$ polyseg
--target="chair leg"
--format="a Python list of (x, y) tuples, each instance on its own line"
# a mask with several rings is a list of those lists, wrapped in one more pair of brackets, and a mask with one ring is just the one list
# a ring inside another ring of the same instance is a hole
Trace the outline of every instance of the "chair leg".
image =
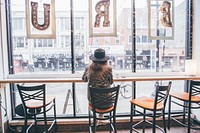
[(144, 108), (143, 113), (143, 133), (145, 133), (146, 122), (145, 121), (146, 117), (145, 113), (146, 115), (146, 110)]
[(57, 124), (56, 111), (56, 106), (55, 99), (53, 100), (54, 108), (54, 114), (55, 126), (54, 130), (57, 131)]
[(115, 112), (113, 115), (113, 123), (114, 129), (114, 133), (117, 133), (116, 121)]
[(93, 116), (93, 121), (92, 132), (95, 133), (96, 133), (96, 116)]
[(114, 127), (115, 131), (113, 132), (117, 133), (116, 120), (116, 118), (114, 118)]
[[(114, 126), (112, 122), (112, 118), (109, 118), (109, 133), (111, 133), (112, 132), (112, 129), (114, 130), (113, 128), (114, 128)], [(111, 112), (109, 113), (109, 117), (112, 115)], [(112, 127), (113, 126), (113, 128)]]
[(152, 131), (154, 131), (151, 133), (156, 133), (156, 119), (155, 115), (156, 117), (156, 112), (154, 110), (153, 114), (154, 118), (153, 116), (153, 127)]
[[(187, 111), (186, 110), (188, 109), (183, 107), (183, 116), (182, 123), (186, 124), (184, 123), (186, 123), (185, 119), (185, 115)], [(187, 106), (188, 103), (186, 102), (182, 103), (185, 105), (183, 106)]]
[(191, 102), (189, 103), (188, 114), (188, 124), (187, 129), (188, 127), (188, 133), (190, 133), (190, 129), (191, 125), (190, 127), (191, 123), (190, 121), (191, 119)]
[[(111, 133), (112, 132), (112, 125), (114, 129), (113, 130), (114, 131), (115, 131), (114, 124), (112, 122), (112, 118), (110, 118), (109, 122), (110, 120), (109, 128), (109, 132)], [(111, 117), (111, 114), (110, 115)]]
[(45, 110), (47, 109), (44, 109), (44, 119), (45, 129), (46, 133), (48, 132), (47, 121), (46, 111)]
[(168, 129), (170, 129), (171, 116), (171, 96), (169, 96), (169, 100), (168, 113)]
[[(34, 119), (35, 127), (35, 132), (38, 132), (37, 124), (37, 120), (36, 115), (34, 115)], [(36, 110), (35, 108), (35, 112), (36, 114)]]
[(28, 119), (26, 114), (24, 122), (23, 132), (26, 133), (27, 127), (27, 119)]
[(162, 114), (163, 112), (163, 124), (164, 132), (167, 133), (166, 126), (165, 115), (165, 111), (163, 110)]
[(89, 119), (89, 132), (90, 133), (91, 130), (90, 129), (92, 129), (91, 121), (91, 117), (90, 110), (88, 108), (88, 113), (89, 117), (88, 115)]
[(130, 133), (132, 133), (132, 128), (133, 122), (132, 118), (133, 120), (133, 104), (131, 102), (130, 114), (131, 112), (130, 117)]

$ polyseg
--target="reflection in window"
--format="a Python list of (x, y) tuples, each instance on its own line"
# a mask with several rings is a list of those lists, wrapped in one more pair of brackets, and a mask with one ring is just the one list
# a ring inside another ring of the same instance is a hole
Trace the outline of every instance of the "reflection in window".
[(61, 36), (60, 39), (60, 43), (61, 47), (64, 47), (65, 45), (65, 36)]
[(14, 39), (16, 39), (15, 43), (16, 41), (16, 48), (24, 48), (25, 47), (24, 38), (25, 37), (17, 37)]
[(43, 39), (43, 47), (47, 47), (47, 39)]
[(117, 35), (116, 40), (116, 44), (120, 44), (120, 37), (121, 36)]
[(74, 26), (75, 30), (83, 30), (84, 28), (84, 18), (83, 17), (79, 17), (74, 19), (75, 23)]
[(53, 43), (51, 39), (35, 39), (33, 40), (34, 46), (34, 48), (41, 47), (53, 47)]
[(148, 36), (144, 35), (142, 37), (142, 43), (147, 43), (147, 37)]
[(140, 43), (140, 37), (138, 36), (136, 36), (136, 42), (139, 43)]
[(48, 47), (53, 47), (53, 41), (52, 40), (48, 40)]
[(104, 40), (105, 44), (109, 44), (110, 41), (108, 37), (105, 37)]
[(37, 45), (37, 39), (34, 39), (34, 46), (36, 49)]
[(13, 29), (16, 30), (23, 30), (23, 20), (25, 19), (21, 18), (17, 18), (13, 19)]
[(130, 30), (132, 25), (131, 18), (128, 18), (128, 27)]
[(132, 35), (130, 35), (129, 34), (128, 39), (129, 44), (132, 44)]
[(67, 17), (61, 17), (60, 20), (60, 25), (59, 23), (60, 29), (61, 30), (63, 31), (64, 30), (69, 30), (70, 28), (70, 19)]
[(38, 39), (38, 47), (42, 47), (42, 39)]
[(93, 44), (99, 44), (99, 38), (97, 37), (93, 37)]

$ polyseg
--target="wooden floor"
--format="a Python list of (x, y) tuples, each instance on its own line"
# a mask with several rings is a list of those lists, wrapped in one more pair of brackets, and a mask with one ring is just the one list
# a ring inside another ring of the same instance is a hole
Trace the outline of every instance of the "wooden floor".
[[(167, 130), (167, 133), (187, 133), (187, 128), (181, 127), (173, 127), (169, 130)], [(118, 133), (128, 133), (131, 131), (127, 130), (118, 130)], [(200, 133), (200, 130), (191, 130), (191, 133)], [(152, 133), (152, 130), (151, 129), (147, 129), (146, 128), (145, 133)], [(98, 131), (95, 133), (108, 133), (108, 131)], [(157, 132), (155, 133), (162, 133), (159, 129), (155, 131)], [(73, 132), (76, 133), (89, 133), (87, 132)], [(68, 132), (57, 132), (60, 133), (70, 133)], [(142, 132), (142, 129), (139, 129), (140, 132)], [(132, 132), (134, 133), (134, 131)]]

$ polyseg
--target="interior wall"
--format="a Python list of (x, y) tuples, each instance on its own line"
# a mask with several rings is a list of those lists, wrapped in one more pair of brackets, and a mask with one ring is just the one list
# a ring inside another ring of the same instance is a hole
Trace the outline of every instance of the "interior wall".
[[(1, 5), (1, 0), (0, 1), (0, 51), (2, 54), (2, 22), (1, 13), (2, 13), (1, 9), (2, 5), (1, 7), (2, 3)], [(1, 57), (3, 57), (1, 53), (0, 55), (0, 70), (2, 70), (3, 70), (3, 58)], [(4, 78), (3, 77), (3, 72), (1, 71), (0, 74), (0, 79)]]
[[(8, 75), (8, 63), (7, 46), (7, 42), (6, 19), (6, 11), (5, 13), (6, 7), (5, 0), (0, 0), (0, 35), (0, 70), (0, 79), (2, 79), (6, 78), (6, 75)], [(6, 130), (7, 122), (11, 116), (10, 96), (10, 92), (9, 85), (7, 84), (1, 84), (0, 87), (0, 126), (1, 132), (6, 133)]]
[[(194, 7), (193, 12), (194, 13), (193, 20), (193, 54), (192, 56), (194, 60), (195, 58), (198, 62), (197, 69), (199, 76), (200, 74), (200, 51), (199, 53), (200, 47), (200, 16), (199, 18), (200, 14), (200, 0), (193, 0), (194, 3), (193, 4)], [(200, 121), (200, 112), (199, 110), (195, 110), (197, 111), (194, 111), (196, 116), (199, 121)]]
[(0, 78), (6, 78), (9, 72), (8, 71), (8, 62), (7, 47), (7, 33), (6, 26), (7, 28), (6, 23), (6, 14), (5, 9), (6, 11), (6, 6), (5, 1), (1, 1), (1, 12), (0, 27), (1, 40), (0, 43), (1, 43), (0, 48), (0, 53), (1, 51), (0, 58), (0, 70), (2, 70), (0, 74)]
[[(2, 25), (1, 12), (2, 14), (1, 7), (1, 0), (0, 1), (0, 51), (2, 54), (2, 31), (1, 33), (2, 29)], [(2, 56), (0, 53), (0, 70), (3, 70), (2, 60)], [(4, 126), (3, 125), (2, 122), (3, 124), (2, 119), (0, 119), (0, 127)], [(3, 75), (2, 71), (0, 71), (0, 79), (2, 79)], [(0, 108), (0, 118), (3, 118), (2, 117), (2, 112)], [(1, 87), (2, 88), (0, 84), (0, 89), (1, 90), (2, 90)], [(1, 130), (0, 130), (1, 132), (3, 131)], [(1, 127), (0, 129), (2, 129)]]

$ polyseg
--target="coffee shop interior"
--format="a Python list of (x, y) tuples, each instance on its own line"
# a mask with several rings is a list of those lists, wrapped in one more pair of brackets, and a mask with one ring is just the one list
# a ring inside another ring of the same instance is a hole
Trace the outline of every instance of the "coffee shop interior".
[[(112, 132), (124, 133), (141, 132), (153, 133), (157, 132), (172, 133), (178, 132), (185, 133), (195, 133), (200, 132), (200, 53), (198, 52), (200, 48), (200, 16), (200, 0), (194, 0), (78, 0), (0, 0), (0, 133), (14, 133), (25, 132), (36, 133), (40, 132), (63, 133), (70, 133), (75, 132), (79, 133)], [(101, 49), (102, 54), (106, 59), (108, 66), (112, 68), (113, 83), (105, 89), (88, 85), (82, 78), (87, 66), (98, 56), (97, 49)], [(87, 97), (91, 94), (91, 99)], [(109, 104), (109, 107), (103, 107)], [(101, 99), (97, 103), (97, 99)]]

